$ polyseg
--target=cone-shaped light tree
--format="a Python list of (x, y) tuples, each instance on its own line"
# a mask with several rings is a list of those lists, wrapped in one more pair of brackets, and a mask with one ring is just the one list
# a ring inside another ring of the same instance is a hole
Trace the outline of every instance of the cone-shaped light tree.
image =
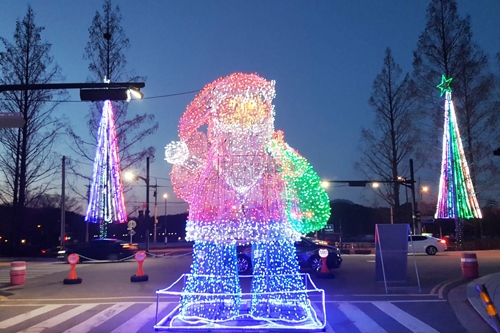
[(97, 147), (94, 161), (93, 172), (93, 181), (91, 185), (89, 201), (85, 221), (100, 224), (100, 238), (107, 238), (107, 224), (112, 223), (119, 223), (126, 222), (127, 218), (124, 200), (123, 189), (120, 174), (120, 164), (112, 104), (109, 100), (105, 100), (97, 138)]
[(462, 250), (463, 234), (463, 219), (478, 218), (482, 218), (481, 212), (478, 203), (474, 190), (461, 139), (458, 126), (457, 119), (452, 98), (452, 90), (450, 86), (452, 78), (446, 78), (443, 74), (441, 83), (437, 86), (441, 91), (441, 96), (445, 95), (445, 115), (443, 139), (442, 159), (437, 208), (435, 218), (448, 219), (454, 219), (457, 245), (457, 249)]

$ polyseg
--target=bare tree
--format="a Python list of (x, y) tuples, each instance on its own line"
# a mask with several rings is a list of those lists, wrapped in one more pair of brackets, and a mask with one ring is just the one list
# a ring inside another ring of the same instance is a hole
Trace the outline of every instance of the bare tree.
[(466, 157), (471, 171), (471, 175), (478, 193), (485, 191), (487, 187), (495, 183), (491, 178), (493, 174), (491, 157), (493, 149), (491, 139), (494, 130), (498, 122), (498, 118), (491, 104), (493, 77), (489, 71), (488, 58), (480, 48), (473, 40), (470, 17), (461, 18), (457, 11), (457, 4), (455, 0), (432, 0), (427, 10), (427, 21), (425, 29), (418, 39), (417, 48), (414, 52), (414, 78), (419, 94), (420, 108), (423, 112), (420, 127), (427, 140), (422, 144), (428, 147), (435, 147), (435, 150), (427, 149), (428, 167), (435, 172), (439, 170), (441, 159), (441, 144), (444, 110), (444, 101), (439, 96), (436, 86), (443, 74), (448, 78), (453, 78), (452, 86), (459, 126), (463, 140)]
[[(89, 30), (89, 39), (85, 48), (84, 58), (89, 60), (90, 76), (88, 80), (92, 82), (101, 82), (105, 79), (112, 82), (137, 81), (145, 79), (135, 75), (130, 71), (126, 70), (127, 61), (125, 55), (125, 51), (130, 48), (130, 43), (121, 25), (122, 17), (118, 5), (113, 9), (111, 0), (106, 0), (103, 5), (101, 13), (97, 10)], [(142, 140), (152, 134), (158, 129), (158, 124), (154, 119), (154, 115), (148, 114), (137, 115), (127, 120), (128, 102), (113, 102), (117, 137), (122, 171), (136, 164), (147, 156), (154, 156), (155, 149), (151, 146), (147, 147), (141, 147)], [(80, 159), (90, 162), (94, 160), (97, 137), (97, 131), (102, 109), (102, 102), (92, 104), (86, 121), (89, 135), (89, 139), (85, 139), (74, 131), (69, 125), (67, 131), (74, 143), (71, 148), (78, 154)], [(81, 173), (78, 168), (78, 163), (73, 162), (70, 167), (75, 174), (90, 180), (92, 175)]]
[[(34, 201), (31, 206), (33, 208), (60, 208), (61, 202), (61, 194), (43, 194)], [(75, 198), (66, 197), (65, 202), (65, 210), (71, 212), (78, 213), (82, 209), (81, 205), (77, 199)]]
[[(0, 187), (0, 200), (5, 203), (10, 203), (22, 209), (54, 187), (53, 183), (59, 169), (59, 160), (52, 151), (53, 144), (60, 133), (58, 119), (52, 116), (52, 112), (58, 103), (53, 101), (56, 96), (62, 97), (63, 91), (47, 90), (4, 91), (0, 100), (0, 109), (4, 111), (21, 113), (26, 122), (21, 129), (0, 129), (0, 148), (2, 152), (0, 156), (0, 169), (6, 181), (6, 186)], [(44, 28), (35, 25), (35, 14), (30, 6), (26, 15), (22, 20), (17, 19), (13, 44), (4, 37), (0, 37), (6, 51), (0, 53), (0, 67), (1, 71), (0, 84), (43, 84), (61, 79), (60, 67), (53, 63), (53, 59), (50, 55), (51, 44), (42, 41), (41, 34)]]
[(377, 192), (390, 206), (395, 208), (397, 216), (401, 218), (398, 209), (400, 205), (400, 177), (408, 174), (408, 160), (413, 151), (413, 144), (417, 139), (417, 133), (414, 129), (415, 119), (412, 109), (414, 102), (414, 96), (412, 92), (412, 83), (408, 74), (403, 76), (401, 69), (392, 56), (391, 49), (387, 48), (385, 54), (382, 71), (376, 77), (373, 83), (372, 93), (369, 102), (376, 114), (374, 123), (372, 127), (362, 129), (361, 143), (362, 147), (362, 158), (354, 165), (356, 169), (369, 179), (381, 180), (391, 182)]

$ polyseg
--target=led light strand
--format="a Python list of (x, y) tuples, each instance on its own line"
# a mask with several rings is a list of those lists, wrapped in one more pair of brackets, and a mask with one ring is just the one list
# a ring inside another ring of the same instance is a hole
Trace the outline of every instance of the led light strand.
[(328, 195), (320, 185), (319, 178), (307, 161), (285, 143), (282, 131), (274, 132), (274, 81), (268, 81), (254, 74), (236, 73), (215, 81), (204, 88), (189, 105), (180, 120), (179, 131), (180, 142), (169, 143), (165, 150), (165, 159), (173, 165), (171, 179), (175, 193), (189, 203), (189, 215), (186, 227), (186, 240), (194, 241), (193, 263), (190, 274), (182, 291), (179, 319), (194, 324), (203, 321), (219, 322), (241, 317), (241, 290), (237, 273), (236, 243), (253, 243), (255, 272), (252, 282), (252, 296), (251, 316), (265, 320), (297, 323), (311, 318), (310, 303), (301, 280), (293, 242), (300, 238), (301, 233), (318, 230), (325, 225), (330, 215)]
[(284, 134), (279, 130), (275, 135), (268, 148), (272, 155), (280, 161), (280, 170), (285, 181), (286, 189), (287, 215), (292, 224), (293, 229), (300, 233), (305, 234), (321, 229), (325, 226), (331, 214), (328, 194), (325, 189), (321, 186), (321, 181), (319, 177), (307, 160), (290, 147), (284, 141)]
[(482, 216), (474, 190), (460, 135), (453, 102), (450, 91), (445, 91), (445, 120), (443, 138), (443, 145), (441, 175), (438, 196), (438, 202), (435, 217), (438, 218), (455, 219), (466, 218), (482, 218)]
[(310, 317), (310, 302), (305, 291), (305, 287), (299, 272), (299, 265), (296, 258), (294, 242), (286, 241), (275, 241), (277, 242), (255, 243), (252, 244), (254, 269), (252, 283), (252, 302), (250, 314), (254, 319), (267, 318), (274, 318), (280, 320), (286, 320), (294, 322), (300, 322)]
[(203, 242), (196, 242), (193, 247), (193, 262), (191, 266), (191, 274), (186, 281), (181, 298), (181, 316), (186, 320), (213, 319), (216, 321), (224, 321), (238, 316), (241, 300), (241, 289), (239, 285), (239, 281), (236, 262), (236, 251), (235, 244), (219, 244)]
[(85, 221), (100, 224), (100, 237), (103, 238), (107, 237), (107, 224), (115, 222), (121, 223), (127, 221), (123, 191), (120, 173), (120, 162), (118, 152), (116, 132), (112, 106), (111, 102), (108, 100), (104, 102), (103, 110), (98, 131), (97, 146), (93, 169), (93, 180), (91, 185), (89, 201), (86, 214)]

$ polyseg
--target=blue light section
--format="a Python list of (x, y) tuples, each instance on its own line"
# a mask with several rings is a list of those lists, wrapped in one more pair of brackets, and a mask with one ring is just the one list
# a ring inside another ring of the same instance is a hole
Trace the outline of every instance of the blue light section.
[(296, 256), (294, 243), (289, 241), (274, 241), (276, 242), (252, 243), (253, 262), (254, 270), (251, 289), (252, 295), (252, 301), (250, 314), (255, 319), (278, 320), (292, 322), (300, 322), (306, 320), (310, 315), (310, 303), (308, 298), (303, 280), (299, 272), (299, 266)]
[(209, 319), (215, 321), (224, 321), (236, 317), (239, 313), (241, 301), (241, 291), (237, 269), (237, 261), (236, 248), (234, 243), (219, 244), (208, 242), (195, 242), (193, 248), (193, 262), (191, 268), (191, 273), (187, 278), (185, 285), (181, 293), (181, 308), (180, 313), (184, 320), (188, 320)]

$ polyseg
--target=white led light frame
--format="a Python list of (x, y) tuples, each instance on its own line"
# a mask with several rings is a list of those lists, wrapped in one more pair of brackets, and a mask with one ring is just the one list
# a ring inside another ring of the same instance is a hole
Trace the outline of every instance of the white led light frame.
[[(308, 273), (299, 273), (304, 282), (304, 290), (267, 292), (258, 294), (262, 298), (269, 296), (280, 296), (280, 294), (296, 294), (303, 293), (307, 295), (309, 301), (303, 309), (308, 315), (304, 320), (297, 321), (269, 318), (260, 318), (252, 317), (249, 312), (251, 305), (252, 298), (255, 294), (243, 292), (235, 296), (241, 297), (241, 303), (239, 315), (223, 320), (215, 318), (211, 319), (194, 316), (182, 316), (180, 312), (180, 304), (173, 309), (163, 318), (159, 319), (159, 305), (167, 296), (170, 300), (174, 297), (179, 299), (187, 293), (181, 291), (185, 282), (191, 277), (191, 274), (182, 274), (171, 286), (156, 291), (157, 299), (156, 313), (154, 329), (158, 331), (204, 331), (208, 330), (213, 331), (218, 331), (241, 330), (247, 331), (251, 330), (268, 331), (316, 331), (323, 330), (326, 326), (326, 318), (325, 293), (323, 289), (317, 288)], [(253, 275), (240, 275), (241, 280), (248, 279), (252, 279)], [(209, 294), (212, 296), (228, 297), (228, 293), (222, 294)], [(272, 297), (269, 301), (270, 305), (276, 306), (275, 301)], [(207, 293), (188, 293), (192, 295), (202, 296)], [(284, 279), (288, 275), (283, 275)]]

